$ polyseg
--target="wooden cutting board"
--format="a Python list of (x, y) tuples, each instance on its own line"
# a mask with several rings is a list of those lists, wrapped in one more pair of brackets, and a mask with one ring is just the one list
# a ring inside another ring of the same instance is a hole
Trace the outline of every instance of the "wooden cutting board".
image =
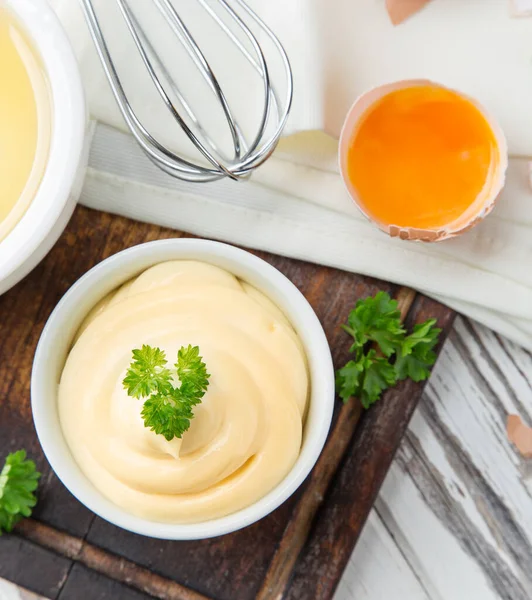
[[(79, 207), (68, 227), (49, 255), (25, 280), (0, 298), (0, 461), (9, 452), (24, 447), (43, 473), (34, 518), (20, 522), (13, 534), (0, 537), (0, 575), (50, 598), (64, 600), (141, 600), (155, 597), (166, 600), (327, 600), (332, 596), (424, 387), (409, 380), (388, 391), (371, 410), (363, 413), (358, 402), (337, 403), (329, 439), (319, 461), (301, 489), (276, 511), (259, 522), (233, 534), (204, 541), (174, 542), (146, 538), (120, 529), (95, 516), (70, 495), (51, 470), (42, 453), (34, 431), (30, 405), (30, 375), (34, 351), (46, 319), (67, 289), (92, 266), (115, 252), (145, 241), (186, 235), (174, 231)], [(436, 316), (445, 336), (453, 323), (454, 311), (410, 290), (370, 278), (261, 252), (255, 252), (289, 277), (308, 299), (324, 326), (337, 368), (348, 360), (349, 339), (339, 328), (357, 299), (384, 290), (397, 298), (408, 325)]]

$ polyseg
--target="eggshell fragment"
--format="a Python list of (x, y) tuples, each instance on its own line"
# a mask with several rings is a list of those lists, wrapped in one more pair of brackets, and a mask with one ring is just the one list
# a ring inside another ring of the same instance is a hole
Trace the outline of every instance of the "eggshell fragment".
[(526, 426), (518, 415), (509, 415), (507, 419), (507, 434), (509, 441), (513, 443), (524, 458), (532, 458), (532, 427)]
[[(348, 112), (341, 131), (339, 143), (339, 167), (345, 185), (351, 197), (363, 214), (383, 231), (392, 237), (398, 237), (404, 240), (436, 242), (454, 237), (470, 229), (490, 213), (504, 184), (508, 160), (507, 142), (501, 129), (493, 117), (475, 100), (466, 95), (429, 80), (403, 80), (383, 85), (372, 89), (358, 97)], [(350, 145), (365, 115), (381, 98), (394, 91), (417, 86), (429, 86), (447, 89), (460, 96), (476, 107), (484, 117), (492, 130), (495, 139), (497, 152), (492, 161), (487, 181), (478, 197), (460, 217), (443, 228), (436, 230), (401, 227), (394, 224), (383, 224), (374, 219), (364, 208), (357, 191), (350, 179), (348, 169), (348, 155)]]
[(386, 0), (386, 7), (392, 24), (397, 25), (401, 23), (424, 7), (431, 0)]

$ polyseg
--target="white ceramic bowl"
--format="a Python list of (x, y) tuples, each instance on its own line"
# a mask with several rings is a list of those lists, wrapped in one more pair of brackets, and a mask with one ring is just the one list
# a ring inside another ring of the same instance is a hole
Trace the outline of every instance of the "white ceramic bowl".
[[(44, 329), (35, 354), (31, 384), (31, 397), (34, 422), (42, 448), (53, 469), (64, 484), (78, 500), (107, 521), (131, 531), (153, 537), (178, 540), (208, 538), (237, 530), (254, 522), (271, 512), (289, 497), (302, 483), (314, 465), (324, 445), (331, 421), (334, 401), (334, 373), (330, 351), (322, 326), (308, 302), (295, 286), (275, 268), (250, 253), (228, 245), (210, 241), (190, 239), (171, 239), (139, 245), (118, 253), (99, 264), (82, 277), (64, 296), (50, 317)], [(233, 273), (262, 291), (280, 307), (295, 327), (303, 343), (309, 363), (311, 384), (311, 396), (300, 455), (292, 470), (278, 486), (253, 505), (225, 517), (196, 524), (171, 524), (154, 522), (131, 515), (108, 500), (95, 488), (82, 472), (73, 458), (63, 436), (58, 416), (57, 397), (58, 384), (73, 337), (90, 309), (102, 298), (118, 286), (157, 263), (175, 259), (195, 259), (219, 266)]]
[(81, 187), (87, 154), (84, 150), (86, 115), (83, 91), (79, 71), (72, 49), (58, 19), (46, 0), (4, 0), (3, 4), (13, 13), (31, 39), (42, 60), (50, 86), (52, 110), (52, 133), (49, 153), (44, 175), (35, 197), (21, 220), (0, 244), (0, 295), (6, 291), (26, 275), (46, 255), (66, 226), (75, 206)]

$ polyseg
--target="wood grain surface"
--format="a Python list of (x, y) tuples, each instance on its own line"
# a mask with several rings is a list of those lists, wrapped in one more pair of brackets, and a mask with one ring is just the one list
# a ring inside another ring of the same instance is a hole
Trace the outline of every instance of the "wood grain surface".
[[(51, 598), (78, 599), (82, 588), (86, 599), (110, 597), (139, 598), (145, 597), (195, 599), (203, 597), (227, 600), (276, 597), (330, 599), (423, 389), (420, 384), (406, 383), (387, 393), (377, 405), (361, 417), (355, 401), (342, 410), (338, 403), (327, 453), (298, 493), (264, 520), (239, 532), (211, 540), (188, 542), (173, 542), (149, 539), (119, 529), (96, 517), (71, 497), (53, 474), (40, 449), (32, 425), (29, 398), (29, 385), (32, 357), (43, 326), (52, 309), (71, 284), (96, 263), (119, 250), (144, 241), (183, 235), (169, 230), (78, 207), (67, 230), (47, 258), (26, 279), (0, 299), (0, 456), (24, 446), (43, 472), (35, 518), (21, 525), (14, 535), (0, 538), (0, 549), (10, 560), (0, 560), (0, 575)], [(357, 299), (383, 289), (395, 295), (408, 297), (412, 305), (406, 317), (411, 323), (436, 315), (445, 333), (449, 331), (454, 314), (434, 301), (399, 290), (396, 286), (333, 269), (257, 252), (289, 277), (306, 296), (323, 324), (337, 366), (347, 361), (349, 342), (338, 327)], [(268, 590), (275, 579), (283, 596), (272, 596)], [(128, 596), (115, 592), (127, 585)]]
[(477, 323), (458, 317), (398, 451), (335, 595), (335, 600), (384, 600), (390, 598), (416, 600), (531, 600), (532, 590), (532, 460), (523, 458), (505, 435), (507, 414), (517, 414), (532, 425), (532, 354)]

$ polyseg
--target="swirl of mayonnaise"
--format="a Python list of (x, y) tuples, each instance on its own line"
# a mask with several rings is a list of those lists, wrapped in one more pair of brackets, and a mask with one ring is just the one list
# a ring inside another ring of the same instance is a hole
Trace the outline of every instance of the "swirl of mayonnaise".
[[(60, 380), (58, 400), (61, 425), (67, 442), (80, 468), (101, 493), (128, 512), (150, 520), (177, 523), (199, 522), (227, 515), (252, 504), (268, 493), (287, 475), (299, 455), (309, 391), (307, 362), (300, 340), (286, 317), (269, 299), (225, 270), (203, 262), (181, 260), (157, 264), (101, 301), (87, 317), (69, 354)], [(155, 345), (165, 351), (169, 364), (174, 363), (180, 346), (197, 345), (211, 375), (208, 390), (201, 404), (194, 408), (195, 417), (183, 438), (169, 441), (146, 428), (140, 415), (143, 402), (128, 396), (122, 384), (133, 350), (143, 344)]]

